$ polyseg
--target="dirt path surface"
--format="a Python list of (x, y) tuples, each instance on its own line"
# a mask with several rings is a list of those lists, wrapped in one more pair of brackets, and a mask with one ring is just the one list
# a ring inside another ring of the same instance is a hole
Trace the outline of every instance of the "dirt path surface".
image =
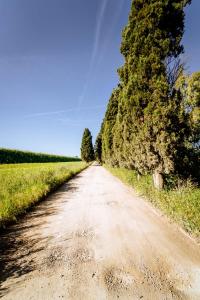
[(78, 175), (45, 201), (38, 206), (16, 225), (12, 226), (0, 235), (0, 294), (3, 299), (22, 300), (33, 299), (37, 300), (62, 299), (94, 300), (119, 299), (150, 299), (154, 300), (171, 299), (200, 299), (200, 247), (181, 232), (175, 225), (171, 224), (158, 214), (150, 205), (137, 196), (117, 179), (110, 174), (102, 167), (92, 166)]

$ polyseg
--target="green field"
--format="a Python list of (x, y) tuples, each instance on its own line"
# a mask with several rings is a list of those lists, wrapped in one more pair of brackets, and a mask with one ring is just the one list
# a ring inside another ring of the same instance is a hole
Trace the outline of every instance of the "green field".
[(27, 163), (41, 163), (60, 162), (64, 162), (81, 161), (81, 159), (77, 157), (70, 157), (66, 156), (56, 155), (41, 153), (37, 153), (29, 151), (23, 151), (19, 150), (11, 149), (0, 148), (0, 164), (8, 164)]
[(23, 213), (31, 206), (43, 198), (46, 195), (60, 185), (85, 168), (88, 164), (81, 162), (68, 162), (66, 163), (48, 163), (18, 164), (0, 165), (0, 226), (4, 225), (9, 221), (14, 221), (18, 215)]
[(137, 178), (137, 174), (133, 170), (129, 170), (121, 168), (114, 168), (106, 167), (111, 173), (120, 179), (125, 183), (133, 187), (139, 195), (143, 196), (161, 210), (178, 223), (185, 229), (189, 232), (199, 237), (200, 237), (200, 188), (191, 184), (189, 181), (184, 183), (176, 188), (170, 189), (165, 188), (164, 190), (160, 191), (154, 188), (152, 180), (152, 176), (149, 175), (141, 177), (139, 181)]

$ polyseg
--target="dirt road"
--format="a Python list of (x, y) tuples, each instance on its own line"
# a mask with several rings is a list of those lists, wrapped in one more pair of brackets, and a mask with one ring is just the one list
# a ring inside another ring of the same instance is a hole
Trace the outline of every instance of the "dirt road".
[(117, 179), (112, 176), (103, 167), (93, 166), (80, 174), (43, 202), (30, 213), (18, 224), (11, 227), (0, 236), (0, 270), (1, 274), (0, 285), (0, 294), (3, 299), (22, 300), (33, 299), (37, 300), (62, 299), (94, 300), (125, 299), (150, 299), (154, 300), (171, 299), (200, 299), (200, 247), (179, 231), (177, 227), (158, 214), (149, 204), (137, 196)]

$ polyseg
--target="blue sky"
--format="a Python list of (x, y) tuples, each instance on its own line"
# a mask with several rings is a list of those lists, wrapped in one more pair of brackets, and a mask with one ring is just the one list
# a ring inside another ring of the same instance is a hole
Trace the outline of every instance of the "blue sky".
[[(5, 147), (52, 153), (72, 155), (80, 155), (80, 144), (84, 128), (89, 127), (95, 139), (100, 126), (110, 94), (118, 81), (116, 70), (124, 62), (119, 50), (122, 29), (127, 22), (130, 5), (130, 0), (11, 0), (0, 0), (0, 147)], [(192, 4), (186, 11), (186, 31), (184, 37), (185, 53), (184, 57), (191, 72), (200, 70), (200, 36), (199, 32), (200, 24), (200, 0), (193, 0)]]

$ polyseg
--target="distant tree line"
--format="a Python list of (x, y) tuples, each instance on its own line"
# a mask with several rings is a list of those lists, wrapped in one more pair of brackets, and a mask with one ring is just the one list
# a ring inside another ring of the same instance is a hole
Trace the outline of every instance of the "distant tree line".
[(100, 132), (96, 140), (95, 149), (96, 158), (100, 161), (115, 167), (123, 167), (136, 170), (139, 176), (150, 172), (153, 176), (155, 186), (160, 189), (163, 187), (164, 179), (167, 174), (176, 174), (185, 178), (191, 177), (197, 181), (200, 177), (200, 71), (190, 75), (184, 72), (184, 65), (181, 61), (180, 57), (184, 51), (181, 41), (184, 33), (184, 8), (192, 2), (188, 0), (168, 0), (164, 1), (156, 0), (133, 0), (128, 24), (123, 31), (122, 37), (121, 52), (124, 57), (125, 63), (118, 71), (119, 77), (119, 84), (114, 90), (110, 98)]
[(80, 161), (80, 159), (76, 157), (70, 157), (55, 155), (46, 154), (40, 153), (36, 153), (32, 152), (15, 150), (7, 149), (0, 148), (0, 164), (7, 164), (26, 163), (38, 163), (57, 162), (67, 162)]

